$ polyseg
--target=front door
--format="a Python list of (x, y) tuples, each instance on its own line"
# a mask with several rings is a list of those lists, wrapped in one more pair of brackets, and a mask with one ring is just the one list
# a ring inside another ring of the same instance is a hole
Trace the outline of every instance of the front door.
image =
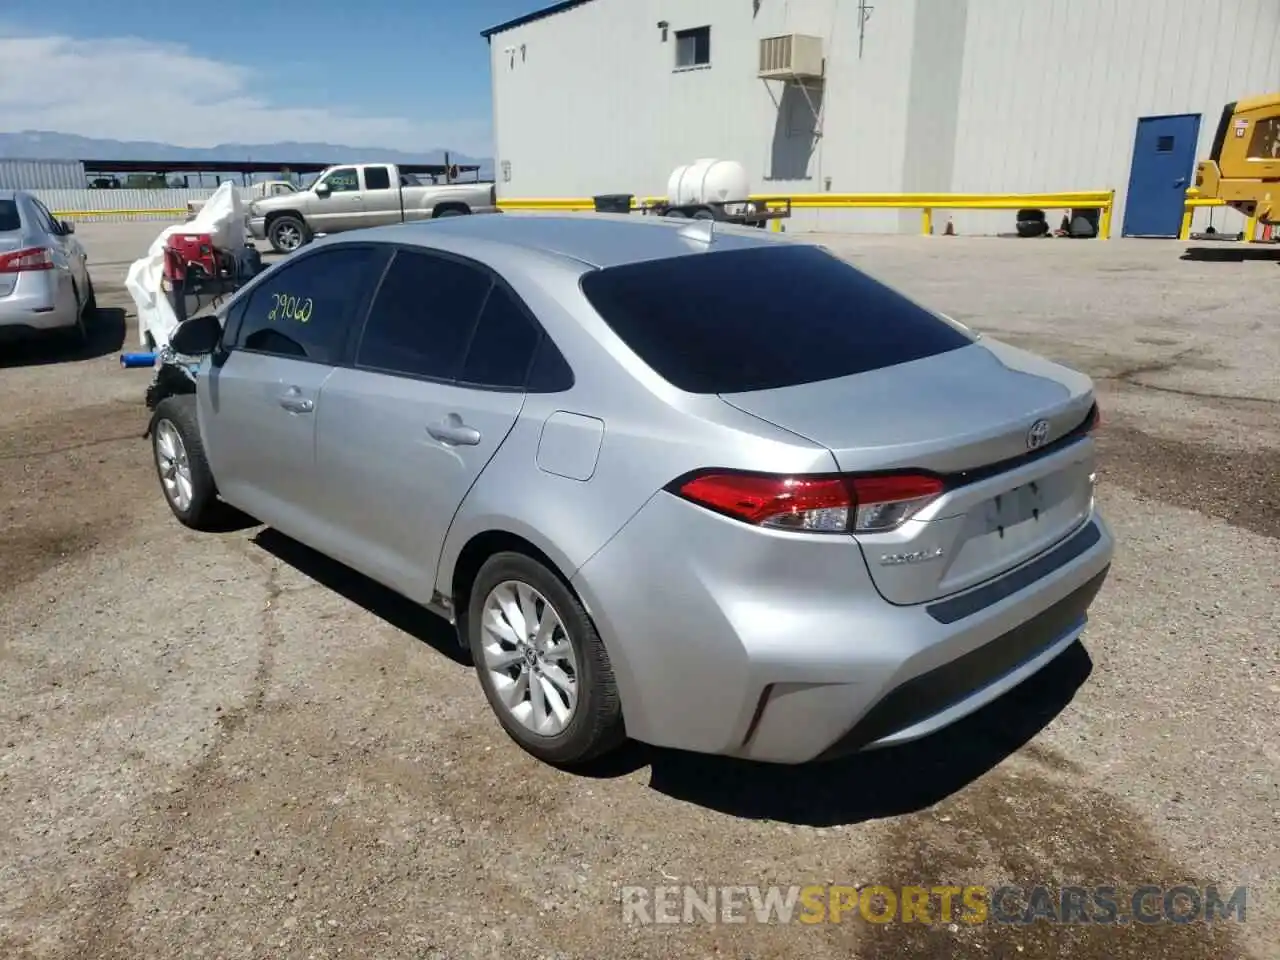
[(1176, 238), (1179, 234), (1186, 200), (1186, 191), (1191, 184), (1196, 160), (1196, 150), (1200, 121), (1200, 114), (1140, 118), (1138, 122), (1122, 231), (1124, 236)]
[(316, 539), (318, 484), (315, 474), (315, 439), (317, 419), (322, 415), (321, 388), (342, 360), (351, 334), (364, 313), (388, 252), (380, 246), (342, 244), (298, 255), (248, 291), (246, 305), (236, 304), (228, 321), (224, 356), (201, 365), (204, 378), (198, 391), (202, 435), (212, 470), (224, 498), (252, 516), (311, 546)]
[(362, 228), (365, 209), (358, 168), (352, 166), (331, 170), (316, 186), (324, 185), (329, 189), (327, 194), (313, 191), (308, 212), (308, 219), (314, 233), (325, 233)]
[[(419, 603), (431, 600), (443, 541), (463, 499), (513, 427), (524, 403), (524, 376), (538, 341), (538, 331), (482, 267), (434, 253), (402, 249), (397, 253), (373, 301), (352, 367), (337, 369), (321, 390), (322, 413), (317, 438), (318, 471), (326, 485), (325, 510), (334, 521), (332, 555)], [(463, 383), (470, 368), (476, 382)]]

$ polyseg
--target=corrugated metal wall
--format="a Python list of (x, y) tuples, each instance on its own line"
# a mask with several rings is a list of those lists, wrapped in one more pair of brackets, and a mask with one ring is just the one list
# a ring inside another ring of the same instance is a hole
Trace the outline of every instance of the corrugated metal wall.
[[(206, 200), (216, 191), (212, 188), (204, 189), (85, 189), (31, 190), (55, 214), (82, 222), (103, 222), (145, 220), (175, 220), (184, 216), (188, 200)], [(251, 199), (250, 188), (239, 188), (246, 206)]]
[[(497, 184), (500, 197), (588, 196), (601, 193), (665, 194), (668, 177), (676, 167), (710, 156), (744, 163), (756, 192), (787, 193), (901, 189), (910, 57), (915, 11), (913, 0), (880, 0), (875, 4), (874, 37), (858, 55), (858, 4), (844, 0), (793, 0), (755, 4), (725, 0), (597, 0), (494, 36), (491, 41)], [(797, 87), (757, 79), (759, 39), (792, 32), (813, 34), (826, 38), (828, 82), (807, 99)], [(898, 229), (894, 211), (807, 211), (797, 214), (795, 226), (855, 225), (860, 229)], [(710, 25), (710, 67), (676, 68), (677, 31)], [(825, 118), (825, 132), (819, 137), (814, 108)], [(665, 42), (658, 22), (668, 22)]]
[[(1137, 122), (1140, 117), (1179, 114), (1201, 114), (1196, 158), (1207, 156), (1223, 104), (1241, 97), (1271, 92), (1280, 87), (1280, 3), (1275, 0), (969, 0), (966, 33), (952, 42), (964, 45), (952, 187), (956, 192), (1031, 191), (1116, 188), (1113, 234), (1120, 235)], [(1012, 229), (1011, 214), (955, 213), (960, 232), (988, 231), (998, 216), (1001, 230)], [(1214, 225), (1225, 233), (1239, 230), (1243, 219), (1229, 210), (1215, 209)], [(1208, 223), (1208, 210), (1198, 211), (1196, 230)]]
[[(1198, 158), (1207, 154), (1221, 106), (1238, 97), (1273, 91), (1280, 82), (1280, 0), (876, 0), (863, 32), (858, 0), (595, 0), (583, 6), (497, 34), (490, 41), (498, 191), (504, 197), (586, 196), (612, 191), (661, 196), (672, 168), (703, 157), (734, 159), (746, 165), (759, 192), (1045, 192), (1116, 189), (1119, 202), (1112, 231), (1120, 233), (1137, 119), (1145, 115), (1201, 113)], [(821, 35), (828, 60), (820, 137), (815, 137), (811, 109), (795, 88), (756, 79), (758, 39), (787, 31)], [(918, 211), (799, 211), (791, 229), (919, 230)], [(711, 25), (711, 67), (685, 71), (674, 70), (675, 31)], [(961, 234), (1012, 231), (1013, 212), (953, 212)], [(1224, 233), (1240, 229), (1241, 217), (1217, 208), (1214, 223)], [(670, 22), (665, 44), (657, 22)], [(1209, 221), (1202, 209), (1196, 229)]]
[(82, 162), (74, 160), (39, 160), (0, 158), (0, 188), (7, 189), (34, 190), (81, 189), (86, 186), (86, 175)]

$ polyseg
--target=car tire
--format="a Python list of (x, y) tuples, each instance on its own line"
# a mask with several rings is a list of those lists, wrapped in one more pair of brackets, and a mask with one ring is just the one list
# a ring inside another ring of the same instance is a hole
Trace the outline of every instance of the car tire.
[(713, 212), (709, 209), (699, 209), (693, 213), (691, 219), (698, 220), (710, 220), (714, 221), (716, 218)]
[(440, 218), (462, 216), (468, 215), (470, 211), (453, 208), (447, 208), (434, 213), (434, 218)]
[(82, 316), (86, 325), (91, 325), (96, 317), (98, 306), (96, 298), (96, 294), (91, 277), (87, 277), (86, 280), (88, 286), (86, 299), (82, 309)]
[(174, 515), (183, 525), (196, 530), (210, 530), (219, 526), (229, 509), (218, 497), (216, 487), (199, 434), (195, 394), (183, 394), (166, 398), (158, 403), (152, 418), (150, 428), (154, 461), (164, 497)]
[(82, 350), (88, 342), (88, 335), (85, 306), (81, 301), (79, 290), (72, 281), (73, 298), (75, 303), (75, 314), (73, 326), (62, 328), (62, 337), (68, 350)]
[[(505, 551), (488, 559), (478, 572), (471, 591), (466, 622), (467, 642), (485, 695), (504, 729), (523, 749), (541, 761), (560, 767), (578, 766), (617, 749), (626, 739), (620, 700), (610, 660), (597, 631), (581, 602), (558, 575), (526, 554)], [(542, 686), (553, 684), (552, 666), (560, 670), (556, 684), (565, 681), (565, 658), (513, 659), (509, 666), (514, 676), (503, 675), (495, 669), (499, 652), (510, 658), (520, 648), (486, 628), (485, 611), (504, 596), (513, 601), (512, 589), (529, 588), (524, 599), (532, 597), (538, 621), (545, 623), (549, 611), (559, 626), (546, 637), (546, 644), (563, 650), (566, 643), (572, 659), (575, 702), (561, 729), (541, 734), (529, 722), (538, 715), (533, 702)], [(498, 688), (500, 682), (508, 694), (518, 690), (522, 674), (529, 696), (511, 708)]]
[[(294, 252), (309, 243), (312, 238), (311, 232), (305, 222), (297, 217), (287, 215), (278, 217), (271, 222), (267, 229), (268, 239), (273, 249), (278, 253), (287, 255)], [(296, 236), (296, 240), (291, 239)]]

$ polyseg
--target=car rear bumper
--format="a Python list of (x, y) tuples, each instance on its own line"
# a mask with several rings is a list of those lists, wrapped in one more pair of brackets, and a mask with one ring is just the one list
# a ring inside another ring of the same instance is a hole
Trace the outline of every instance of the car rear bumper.
[(59, 272), (50, 270), (19, 274), (14, 289), (9, 295), (0, 297), (0, 339), (15, 340), (75, 327), (77, 320), (77, 305), (70, 283), (61, 283)]
[(897, 607), (884, 601), (873, 588), (860, 550), (850, 538), (764, 532), (660, 493), (573, 578), (610, 652), (630, 736), (653, 745), (781, 763), (798, 763), (916, 739), (943, 728), (988, 703), (1053, 661), (1082, 634), (1089, 606), (1106, 577), (1115, 547), (1108, 526), (1096, 512), (1051, 550), (991, 582), (936, 603)]

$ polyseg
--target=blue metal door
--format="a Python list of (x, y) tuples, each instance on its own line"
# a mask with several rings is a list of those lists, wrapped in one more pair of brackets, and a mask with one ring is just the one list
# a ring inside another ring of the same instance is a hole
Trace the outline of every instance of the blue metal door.
[(1190, 184), (1196, 161), (1196, 146), (1200, 121), (1200, 114), (1140, 118), (1138, 122), (1122, 232), (1124, 236), (1178, 237), (1185, 203), (1185, 193)]

